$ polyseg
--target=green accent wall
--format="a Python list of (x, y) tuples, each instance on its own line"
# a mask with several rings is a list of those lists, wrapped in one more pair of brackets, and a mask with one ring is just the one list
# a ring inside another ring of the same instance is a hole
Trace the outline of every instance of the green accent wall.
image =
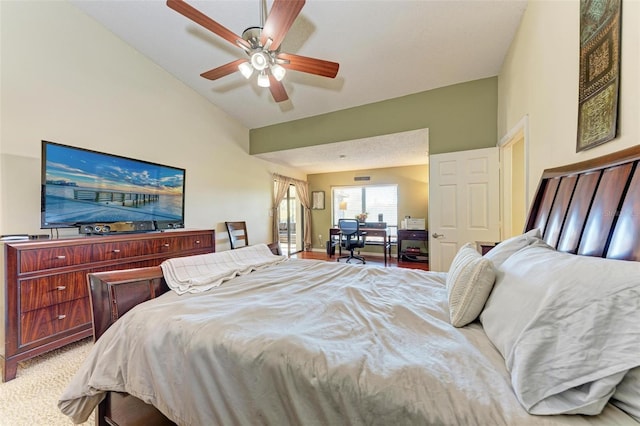
[[(429, 154), (436, 154), (491, 147), (497, 144), (497, 130), (498, 82), (497, 77), (490, 77), (343, 110), (250, 130), (250, 154), (257, 154), (384, 135), (425, 128), (429, 128)], [(328, 236), (328, 229), (332, 226), (331, 209), (331, 187), (359, 184), (353, 180), (355, 175), (369, 175), (372, 181), (359, 183), (370, 184), (394, 183), (398, 185), (398, 214), (400, 218), (407, 216), (428, 218), (428, 165), (307, 175), (310, 191), (326, 191), (326, 210), (312, 210), (312, 240), (314, 249), (323, 249)], [(375, 247), (367, 247), (365, 251), (380, 251)]]
[(497, 140), (497, 109), (498, 103), (497, 76), (484, 79), (462, 83), (366, 105), (250, 130), (250, 154), (257, 154), (396, 133), (424, 128), (429, 128), (429, 149), (431, 154), (435, 154), (496, 146)]

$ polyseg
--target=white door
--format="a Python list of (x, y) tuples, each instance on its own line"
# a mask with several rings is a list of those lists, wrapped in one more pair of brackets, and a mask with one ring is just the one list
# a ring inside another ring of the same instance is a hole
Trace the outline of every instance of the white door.
[(429, 269), (435, 271), (447, 271), (459, 248), (467, 242), (496, 242), (500, 240), (499, 205), (499, 148), (486, 148), (482, 149), (431, 155), (429, 162)]

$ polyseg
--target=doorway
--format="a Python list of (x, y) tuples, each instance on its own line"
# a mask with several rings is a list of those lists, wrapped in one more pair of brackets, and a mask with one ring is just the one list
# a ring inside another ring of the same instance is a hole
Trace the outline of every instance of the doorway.
[(301, 243), (302, 239), (301, 230), (303, 229), (299, 220), (302, 216), (300, 213), (301, 205), (297, 197), (296, 189), (294, 185), (289, 185), (286, 195), (279, 205), (279, 238), (281, 249), (285, 255), (290, 255), (301, 251), (302, 244)]
[(525, 225), (528, 199), (527, 171), (527, 152), (528, 116), (526, 116), (499, 142), (500, 156), (502, 166), (500, 170), (502, 224), (501, 231), (501, 236), (503, 240), (522, 233)]
[(500, 240), (499, 165), (499, 150), (495, 147), (430, 155), (429, 164), (429, 195), (430, 199), (429, 218), (429, 261), (431, 271), (447, 272), (460, 247), (467, 242), (496, 242)]

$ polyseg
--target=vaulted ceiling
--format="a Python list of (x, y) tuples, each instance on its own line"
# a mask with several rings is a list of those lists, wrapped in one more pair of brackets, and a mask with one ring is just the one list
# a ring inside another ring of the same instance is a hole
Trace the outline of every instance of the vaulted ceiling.
[[(212, 82), (199, 76), (203, 72), (246, 56), (242, 50), (171, 9), (162, 1), (71, 0), (75, 5), (130, 45), (250, 129), (289, 121), (497, 75), (527, 4), (525, 0), (308, 0), (282, 43), (282, 51), (337, 62), (341, 65), (336, 78), (332, 79), (290, 70), (282, 81), (290, 100), (275, 103), (268, 89), (258, 87), (254, 79), (246, 80), (238, 71)], [(191, 5), (238, 35), (248, 27), (260, 25), (260, 0), (186, 0)], [(262, 4), (267, 12), (273, 3), (269, 0)]]

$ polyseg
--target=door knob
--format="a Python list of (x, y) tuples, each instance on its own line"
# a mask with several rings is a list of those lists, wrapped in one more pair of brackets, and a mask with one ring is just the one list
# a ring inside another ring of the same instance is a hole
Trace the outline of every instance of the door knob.
[(438, 234), (434, 232), (432, 235), (432, 238), (436, 239), (440, 237), (444, 237), (444, 235), (442, 234)]

